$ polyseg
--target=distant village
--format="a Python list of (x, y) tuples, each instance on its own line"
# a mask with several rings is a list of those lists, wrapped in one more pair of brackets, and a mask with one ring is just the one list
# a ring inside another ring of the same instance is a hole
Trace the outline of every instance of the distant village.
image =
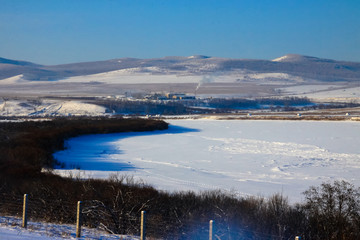
[(150, 100), (194, 100), (196, 99), (195, 96), (191, 95), (189, 95), (182, 93), (168, 93), (164, 94), (154, 93), (155, 94), (150, 94), (145, 96), (144, 98)]
[[(248, 112), (252, 110), (273, 111), (279, 112), (284, 111), (302, 111), (319, 109), (332, 108), (351, 107), (348, 105), (337, 103), (322, 104), (316, 103), (305, 97), (261, 98), (252, 99), (244, 98), (228, 98), (198, 97), (194, 95), (182, 93), (170, 93), (172, 92), (146, 94), (125, 92), (125, 95), (109, 96), (104, 99), (100, 99), (96, 100), (96, 104), (106, 107), (110, 113), (116, 114), (139, 115), (172, 115), (195, 114), (222, 113), (231, 113)], [(301, 117), (300, 113), (296, 116)]]
[(141, 94), (131, 93), (125, 93), (125, 95), (108, 96), (105, 98), (110, 99), (125, 99), (129, 100), (133, 99), (142, 100), (165, 100), (163, 101), (170, 100), (196, 100), (196, 96), (183, 93), (153, 93), (145, 95)]

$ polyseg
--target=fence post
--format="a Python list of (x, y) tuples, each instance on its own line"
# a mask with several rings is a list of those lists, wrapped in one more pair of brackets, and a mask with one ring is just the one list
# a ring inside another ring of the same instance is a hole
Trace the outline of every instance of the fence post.
[(209, 223), (209, 240), (212, 240), (213, 238), (213, 225), (214, 221), (212, 220), (210, 220)]
[(28, 195), (26, 194), (24, 194), (23, 203), (23, 207), (22, 222), (22, 226), (23, 228), (27, 228), (27, 201)]
[(83, 202), (79, 201), (77, 203), (77, 215), (76, 232), (76, 238), (80, 238), (81, 236), (81, 232), (82, 218), (81, 214), (82, 210), (82, 203)]
[(146, 238), (146, 211), (141, 211), (141, 223), (140, 236), (140, 240), (145, 240)]

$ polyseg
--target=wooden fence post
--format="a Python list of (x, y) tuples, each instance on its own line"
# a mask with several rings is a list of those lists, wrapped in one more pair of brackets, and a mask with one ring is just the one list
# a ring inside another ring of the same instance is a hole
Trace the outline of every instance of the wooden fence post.
[(214, 221), (212, 220), (210, 220), (209, 223), (209, 240), (212, 240), (213, 238), (213, 225)]
[(27, 201), (28, 195), (26, 194), (24, 194), (23, 203), (23, 207), (22, 222), (22, 226), (23, 228), (27, 228)]
[(82, 218), (81, 214), (82, 210), (82, 202), (80, 201), (78, 201), (77, 206), (77, 215), (76, 232), (76, 238), (80, 238), (81, 236), (81, 232)]
[(146, 238), (146, 211), (141, 211), (141, 223), (140, 236), (140, 240), (145, 240)]

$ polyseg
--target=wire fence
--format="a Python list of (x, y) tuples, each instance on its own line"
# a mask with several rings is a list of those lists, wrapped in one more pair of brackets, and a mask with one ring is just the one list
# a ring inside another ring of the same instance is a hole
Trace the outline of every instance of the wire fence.
[(134, 208), (132, 211), (122, 209), (117, 206), (110, 206), (99, 200), (87, 200), (79, 202), (70, 202), (63, 199), (52, 199), (48, 197), (46, 199), (29, 197), (26, 193), (24, 196), (8, 194), (0, 194), (0, 214), (3, 216), (14, 216), (22, 219), (21, 227), (27, 228), (27, 220), (64, 224), (77, 224), (76, 237), (81, 237), (81, 226), (84, 226), (105, 231), (111, 234), (123, 234), (130, 235), (142, 240), (149, 239), (208, 239), (212, 240), (259, 239), (300, 239), (299, 235), (289, 238), (285, 238), (281, 236), (274, 236), (251, 230), (245, 227), (235, 229), (225, 221), (219, 222), (209, 219), (192, 219), (190, 215), (188, 219), (184, 219), (176, 216), (166, 216), (159, 214), (148, 213)]

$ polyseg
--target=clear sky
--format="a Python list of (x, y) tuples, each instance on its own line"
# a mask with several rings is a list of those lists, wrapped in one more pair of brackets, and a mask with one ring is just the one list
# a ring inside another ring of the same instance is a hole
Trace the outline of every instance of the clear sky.
[(325, 58), (360, 62), (360, 0), (178, 0), (31, 0), (0, 0), (0, 57), (30, 61), (43, 64), (55, 64), (85, 61), (103, 60), (126, 57), (145, 58), (154, 58), (168, 56), (187, 56), (199, 54), (203, 55), (234, 58), (271, 59), (290, 53), (294, 53)]

